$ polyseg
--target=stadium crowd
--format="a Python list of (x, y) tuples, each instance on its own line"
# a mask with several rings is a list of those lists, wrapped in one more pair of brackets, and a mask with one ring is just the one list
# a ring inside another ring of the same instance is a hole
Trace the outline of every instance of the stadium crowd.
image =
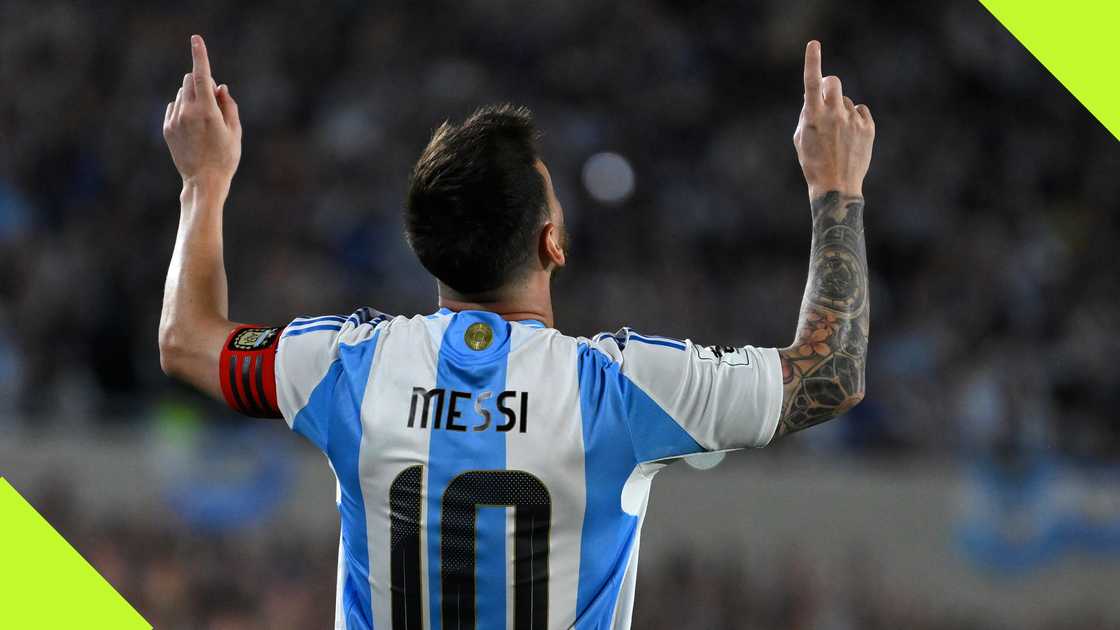
[[(810, 212), (790, 138), (799, 109), (801, 48), (808, 35), (823, 40), (825, 72), (842, 76), (845, 92), (870, 105), (880, 134), (865, 191), (874, 303), (868, 400), (847, 418), (810, 431), (779, 448), (828, 448), (864, 452), (958, 452), (986, 444), (1048, 449), (1083, 458), (1107, 458), (1120, 452), (1120, 425), (1113, 420), (1120, 390), (1108, 386), (1117, 343), (1108, 328), (1120, 318), (1115, 253), (1120, 162), (1116, 141), (976, 3), (702, 3), (636, 2), (470, 0), (460, 3), (149, 3), (8, 0), (0, 12), (0, 428), (97, 430), (107, 424), (140, 425), (158, 402), (189, 396), (159, 372), (155, 340), (163, 281), (178, 218), (178, 180), (159, 131), (164, 108), (189, 66), (187, 34), (206, 34), (216, 75), (239, 101), (246, 147), (226, 212), (226, 254), (233, 319), (270, 322), (369, 305), (391, 313), (431, 312), (435, 288), (403, 242), (400, 212), (409, 170), (435, 125), (484, 103), (509, 100), (531, 106), (544, 133), (542, 148), (568, 216), (574, 255), (557, 280), (557, 321), (569, 333), (590, 334), (624, 325), (708, 344), (783, 345), (791, 340), (807, 264)], [(317, 627), (332, 614), (336, 541), (270, 541), (258, 550), (222, 539), (182, 537), (168, 524), (89, 524), (59, 513), (62, 531), (160, 628)], [(873, 589), (833, 592), (805, 587), (793, 555), (774, 567), (778, 581), (687, 562), (643, 574), (635, 628), (968, 628), (966, 621), (891, 609)], [(590, 157), (606, 150), (622, 156), (634, 170), (633, 192), (606, 203), (590, 193), (582, 176)], [(682, 619), (674, 601), (704, 603), (711, 620)]]
[[(400, 211), (409, 168), (436, 124), (487, 102), (512, 99), (534, 108), (573, 238), (574, 256), (558, 280), (558, 321), (565, 330), (585, 335), (625, 325), (706, 343), (780, 345), (791, 339), (805, 273), (809, 234), (807, 203), (790, 138), (798, 111), (802, 31), (825, 41), (825, 71), (840, 73), (850, 94), (872, 105), (880, 131), (866, 192), (874, 309), (869, 402), (844, 430), (846, 445), (937, 449), (975, 443), (977, 432), (1000, 433), (990, 418), (1012, 416), (1039, 442), (1107, 454), (1116, 451), (1115, 390), (1091, 386), (1107, 374), (1116, 344), (1108, 330), (1120, 304), (1109, 244), (1117, 235), (1118, 159), (1115, 141), (978, 6), (863, 3), (830, 10), (825, 3), (677, 9), (644, 3), (542, 2), (527, 14), (511, 2), (467, 2), (455, 8), (338, 2), (334, 10), (298, 3), (285, 10), (208, 2), (188, 15), (173, 5), (5, 2), (0, 52), (0, 136), (0, 371), (4, 404), (23, 417), (142, 418), (151, 401), (173, 390), (157, 369), (155, 335), (163, 279), (177, 220), (177, 178), (161, 138), (159, 120), (187, 64), (185, 32), (207, 24), (216, 74), (240, 101), (245, 128), (245, 153), (227, 210), (227, 261), (234, 318), (282, 322), (298, 314), (349, 311), (363, 304), (400, 314), (434, 310), (434, 287), (402, 241)], [(597, 203), (582, 186), (580, 171), (590, 155), (607, 149), (627, 158), (636, 176), (633, 195), (618, 204)], [(1014, 411), (992, 413), (1006, 397), (1015, 402)]]

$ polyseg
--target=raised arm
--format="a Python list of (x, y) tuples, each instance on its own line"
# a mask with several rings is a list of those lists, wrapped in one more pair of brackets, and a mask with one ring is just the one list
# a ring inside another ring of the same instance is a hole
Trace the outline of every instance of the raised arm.
[(847, 411), (863, 399), (865, 388), (865, 368), (869, 329), (869, 284), (864, 236), (862, 182), (868, 170), (875, 129), (869, 109), (843, 95), (840, 80), (834, 76), (822, 77), (820, 44), (814, 40), (807, 45), (804, 72), (805, 101), (793, 139), (809, 190), (813, 230), (809, 273), (795, 340), (789, 347), (779, 350), (783, 370), (784, 400), (776, 436), (808, 428)]
[(168, 105), (162, 128), (175, 165), (183, 179), (180, 223), (166, 282), (159, 332), (160, 364), (166, 373), (190, 384), (218, 399), (223, 397), (218, 371), (219, 357), (227, 337), (236, 325), (228, 319), (227, 281), (223, 258), (222, 223), (223, 207), (241, 154), (241, 130), (237, 106), (225, 85), (216, 87), (211, 75), (205, 44), (200, 36), (191, 37), (193, 68), (184, 78), (175, 100)]

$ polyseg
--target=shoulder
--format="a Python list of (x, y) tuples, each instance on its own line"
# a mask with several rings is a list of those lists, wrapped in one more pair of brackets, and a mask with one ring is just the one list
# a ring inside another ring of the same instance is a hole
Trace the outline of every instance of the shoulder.
[(614, 332), (603, 332), (582, 340), (591, 349), (598, 351), (614, 362), (620, 364), (636, 360), (641, 361), (645, 357), (655, 357), (664, 355), (675, 356), (690, 352), (695, 346), (689, 339), (683, 340), (640, 332), (625, 326)]
[(336, 347), (340, 344), (352, 345), (368, 339), (385, 324), (393, 320), (393, 316), (370, 307), (361, 307), (349, 314), (303, 316), (295, 318), (280, 331), (279, 349), (305, 347)]

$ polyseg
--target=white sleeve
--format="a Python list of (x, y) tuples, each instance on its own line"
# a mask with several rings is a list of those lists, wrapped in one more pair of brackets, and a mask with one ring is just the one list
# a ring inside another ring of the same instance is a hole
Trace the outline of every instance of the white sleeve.
[[(702, 448), (702, 452), (765, 446), (772, 439), (778, 423), (784, 392), (781, 364), (777, 351), (772, 348), (713, 346), (700, 346), (691, 342), (646, 335), (625, 328), (612, 335), (607, 333), (596, 336), (592, 344), (618, 363), (622, 375), (649, 398)], [(636, 450), (641, 454), (645, 437), (641, 418), (631, 418), (631, 431)]]
[(371, 335), (375, 327), (390, 317), (370, 308), (363, 308), (348, 316), (333, 315), (297, 318), (284, 328), (278, 344), (275, 365), (275, 381), (278, 407), (289, 427), (307, 437), (321, 449), (326, 451), (328, 430), (334, 398), (334, 388), (341, 378), (343, 367), (339, 361), (339, 344), (354, 344)]

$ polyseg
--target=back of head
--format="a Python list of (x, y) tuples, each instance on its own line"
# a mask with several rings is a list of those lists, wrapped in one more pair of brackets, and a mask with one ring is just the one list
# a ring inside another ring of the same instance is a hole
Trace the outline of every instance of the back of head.
[(526, 108), (503, 105), (482, 107), (459, 125), (445, 123), (438, 128), (413, 169), (406, 205), (405, 228), (409, 244), (425, 268), (448, 287), (468, 296), (501, 288), (527, 272), (539, 229), (548, 218), (544, 181), (537, 167), (537, 135), (531, 114)]

